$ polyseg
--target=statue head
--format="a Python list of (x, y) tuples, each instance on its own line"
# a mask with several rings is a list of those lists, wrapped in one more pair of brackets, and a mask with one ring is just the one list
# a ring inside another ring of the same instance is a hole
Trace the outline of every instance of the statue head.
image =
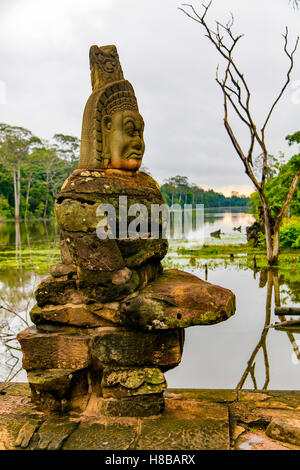
[(115, 46), (104, 46), (100, 48), (93, 45), (90, 50), (90, 63), (93, 92), (88, 101), (85, 109), (83, 121), (79, 168), (115, 168), (136, 171), (140, 168), (145, 148), (143, 137), (144, 123), (143, 119), (139, 112), (137, 102), (133, 88), (129, 82), (124, 79), (122, 70), (120, 65), (117, 51)]
[(124, 109), (123, 111), (118, 111), (110, 115), (105, 115), (102, 119), (103, 147), (103, 152), (104, 156), (109, 162), (108, 167), (129, 170), (138, 170), (141, 165), (141, 163), (145, 148), (143, 137), (144, 123), (142, 116), (138, 112), (137, 110)]

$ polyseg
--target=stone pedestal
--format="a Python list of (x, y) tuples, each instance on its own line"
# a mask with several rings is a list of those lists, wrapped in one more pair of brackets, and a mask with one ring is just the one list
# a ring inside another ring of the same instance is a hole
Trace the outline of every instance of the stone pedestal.
[[(184, 328), (194, 325), (219, 323), (231, 316), (235, 309), (234, 295), (228, 290), (205, 282), (190, 274), (175, 270), (163, 270), (160, 262), (167, 252), (168, 240), (160, 238), (120, 238), (119, 233), (123, 215), (120, 211), (119, 196), (127, 194), (127, 209), (137, 203), (149, 208), (147, 219), (147, 232), (151, 230), (151, 204), (163, 204), (159, 187), (151, 177), (141, 172), (135, 173), (115, 170), (97, 171), (76, 170), (65, 182), (57, 198), (55, 208), (57, 220), (61, 230), (61, 256), (62, 262), (50, 268), (50, 276), (41, 282), (36, 291), (37, 305), (31, 310), (31, 319), (36, 326), (24, 330), (18, 337), (23, 353), (23, 366), (27, 371), (33, 402), (41, 409), (63, 413), (70, 412), (100, 416), (149, 416), (161, 413), (164, 408), (163, 392), (166, 387), (164, 372), (180, 364), (184, 340)], [(103, 203), (112, 205), (116, 212), (116, 238), (100, 239), (97, 234), (97, 225), (102, 222), (97, 210)]]
[(37, 304), (31, 312), (31, 319), (36, 326), (21, 332), (18, 337), (23, 353), (23, 366), (27, 371), (33, 401), (41, 409), (63, 412), (69, 411), (98, 416), (148, 416), (160, 414), (164, 407), (163, 391), (166, 387), (164, 372), (180, 363), (183, 348), (184, 328), (194, 325), (218, 323), (230, 317), (235, 312), (235, 297), (229, 290), (203, 282), (195, 276), (175, 270), (163, 271), (161, 261), (167, 253), (165, 205), (158, 185), (154, 179), (139, 170), (145, 148), (143, 137), (144, 121), (140, 114), (132, 85), (124, 78), (115, 46), (92, 46), (90, 50), (91, 81), (93, 90), (87, 102), (83, 117), (79, 166), (66, 180), (56, 198), (55, 212), (60, 231), (61, 262), (50, 268), (50, 276), (39, 285), (36, 291)]
[(77, 411), (81, 413), (88, 409), (88, 413), (118, 416), (147, 416), (159, 413), (163, 410), (163, 392), (167, 386), (163, 372), (178, 365), (181, 359), (183, 347), (183, 330), (152, 331), (148, 332), (119, 327), (77, 328), (44, 324), (24, 330), (18, 337), (23, 353), (23, 365), (27, 372), (33, 400), (40, 409), (60, 412)]

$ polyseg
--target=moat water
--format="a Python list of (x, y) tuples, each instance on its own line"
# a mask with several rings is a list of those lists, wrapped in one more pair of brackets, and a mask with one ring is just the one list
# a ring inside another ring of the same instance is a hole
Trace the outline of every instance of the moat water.
[[(233, 290), (236, 296), (237, 310), (235, 315), (226, 321), (217, 325), (192, 327), (187, 329), (183, 357), (180, 365), (166, 374), (169, 388), (217, 388), (232, 389), (237, 387), (251, 389), (300, 389), (300, 330), (281, 331), (265, 327), (279, 320), (274, 314), (276, 290), (276, 304), (291, 306), (300, 304), (300, 273), (294, 270), (292, 266), (285, 270), (268, 272), (258, 268), (253, 271), (243, 257), (235, 256), (234, 261), (229, 259), (198, 259), (194, 257), (180, 255), (178, 251), (179, 247), (190, 248), (197, 248), (197, 237), (195, 233), (191, 240), (170, 242), (170, 249), (165, 262), (165, 266), (183, 269), (211, 282)], [(15, 381), (26, 381), (26, 373), (21, 367), (21, 355), (15, 335), (30, 324), (29, 312), (34, 303), (34, 291), (38, 284), (47, 274), (48, 267), (59, 260), (59, 231), (54, 221), (44, 222), (22, 223), (16, 228), (14, 223), (1, 223), (0, 232), (0, 381), (11, 379)], [(219, 244), (221, 254), (222, 244), (246, 242), (245, 227), (253, 221), (252, 216), (238, 209), (232, 210), (220, 210), (206, 211), (204, 219), (204, 240), (206, 244)], [(217, 239), (211, 237), (210, 233), (221, 229), (221, 237)]]

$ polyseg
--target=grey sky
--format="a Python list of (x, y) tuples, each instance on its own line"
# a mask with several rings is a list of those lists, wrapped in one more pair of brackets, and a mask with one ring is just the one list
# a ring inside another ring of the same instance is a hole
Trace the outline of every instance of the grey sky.
[[(221, 190), (249, 188), (249, 181), (224, 129), (222, 95), (214, 79), (216, 67), (220, 59), (199, 25), (189, 19), (176, 8), (183, 2), (173, 0), (0, 0), (0, 80), (6, 84), (6, 104), (0, 104), (0, 122), (26, 127), (42, 138), (50, 138), (56, 132), (80, 136), (82, 116), (85, 103), (91, 91), (88, 58), (89, 45), (116, 44), (125, 76), (135, 88), (140, 110), (145, 120), (145, 136), (146, 148), (144, 163), (161, 184), (166, 177), (178, 174), (185, 175), (196, 184)], [(231, 10), (235, 17), (235, 31), (246, 35), (239, 44), (238, 59), (254, 93), (252, 108), (261, 123), (270, 104), (280, 89), (286, 74), (288, 61), (282, 50), (285, 25), (289, 25), (291, 44), (300, 32), (300, 12), (294, 11), (286, 0), (215, 0), (208, 18), (226, 21)], [(274, 114), (267, 135), (270, 152), (276, 155), (281, 150), (290, 155), (294, 150), (287, 147), (284, 136), (300, 129), (300, 47), (292, 78), (292, 84)]]

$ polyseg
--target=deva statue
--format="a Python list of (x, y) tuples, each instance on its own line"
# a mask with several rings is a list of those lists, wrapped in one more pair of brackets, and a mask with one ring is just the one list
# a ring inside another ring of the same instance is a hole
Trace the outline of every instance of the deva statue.
[(101, 47), (95, 46), (90, 47), (90, 57), (91, 79), (93, 91), (87, 102), (84, 113), (82, 126), (81, 147), (79, 168), (90, 169), (105, 169), (109, 168), (131, 170), (135, 171), (140, 168), (145, 146), (143, 138), (144, 122), (142, 117), (139, 113), (137, 102), (132, 85), (124, 78), (116, 47), (114, 45)]
[[(184, 342), (184, 329), (194, 325), (212, 325), (228, 319), (235, 311), (235, 297), (231, 291), (208, 283), (189, 273), (174, 269), (165, 269), (161, 262), (167, 253), (168, 241), (163, 230), (163, 219), (157, 214), (157, 236), (152, 235), (153, 219), (151, 209), (163, 207), (164, 203), (159, 186), (151, 176), (139, 170), (145, 148), (143, 137), (144, 124), (132, 86), (124, 78), (115, 46), (92, 46), (90, 50), (90, 66), (93, 91), (86, 104), (83, 119), (79, 168), (73, 171), (64, 183), (55, 201), (55, 213), (60, 232), (61, 262), (49, 268), (50, 275), (42, 281), (35, 291), (36, 304), (31, 311), (31, 320), (35, 324), (18, 334), (23, 354), (23, 368), (27, 371), (33, 403), (41, 410), (102, 416), (119, 416), (141, 417), (159, 415), (164, 409), (164, 391), (167, 385), (164, 373), (180, 364)], [(109, 206), (116, 217), (110, 221), (102, 216)], [(111, 235), (105, 237), (99, 236), (99, 226), (104, 229), (102, 233)], [(133, 236), (131, 229), (132, 223), (139, 237)], [(125, 207), (120, 203), (125, 199)]]

